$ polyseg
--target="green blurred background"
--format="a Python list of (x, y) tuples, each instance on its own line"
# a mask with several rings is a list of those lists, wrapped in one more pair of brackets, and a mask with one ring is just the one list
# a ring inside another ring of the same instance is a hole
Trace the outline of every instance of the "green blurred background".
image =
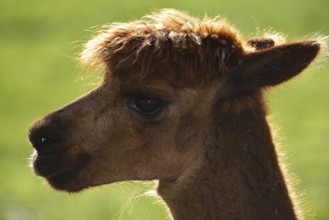
[[(219, 15), (227, 17), (246, 37), (258, 31), (269, 28), (287, 34), (289, 40), (301, 38), (311, 33), (329, 34), (329, 0), (281, 0), (271, 1), (255, 0), (245, 1), (229, 0), (185, 1), (107, 0), (0, 0), (0, 219), (8, 220), (107, 219), (119, 219), (123, 220), (134, 219), (168, 219), (165, 209), (158, 198), (143, 195), (153, 187), (154, 183), (124, 183), (104, 186), (89, 190), (77, 195), (70, 195), (53, 191), (41, 178), (33, 175), (28, 166), (28, 158), (32, 150), (27, 140), (27, 130), (30, 123), (35, 119), (67, 103), (82, 94), (95, 87), (95, 82), (100, 80), (96, 77), (86, 80), (79, 79), (87, 73), (78, 68), (74, 58), (81, 49), (82, 43), (91, 33), (89, 28), (115, 21), (126, 21), (139, 18), (155, 9), (169, 7), (189, 11), (191, 15), (202, 16), (207, 12), (210, 16)], [(287, 152), (290, 170), (299, 180), (299, 184), (295, 187), (302, 196), (306, 209), (314, 219), (329, 220), (329, 62), (324, 62), (316, 67), (306, 71), (304, 75), (270, 92), (268, 98), (275, 123), (279, 128), (281, 149)]]

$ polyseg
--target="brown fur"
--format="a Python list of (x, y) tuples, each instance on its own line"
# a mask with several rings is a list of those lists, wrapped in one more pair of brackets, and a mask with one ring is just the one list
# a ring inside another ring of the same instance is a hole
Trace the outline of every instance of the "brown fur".
[[(35, 172), (44, 177), (54, 188), (71, 192), (76, 192), (89, 187), (126, 180), (159, 180), (158, 192), (167, 204), (174, 219), (297, 219), (279, 164), (278, 158), (266, 117), (267, 112), (263, 97), (264, 90), (288, 80), (301, 72), (317, 55), (322, 44), (317, 40), (278, 45), (270, 38), (254, 38), (248, 41), (243, 40), (235, 29), (219, 18), (200, 20), (174, 10), (166, 9), (147, 17), (143, 20), (120, 24), (109, 25), (95, 37), (87, 43), (81, 57), (84, 64), (102, 68), (105, 74), (103, 83), (95, 90), (64, 107), (46, 116), (32, 125), (29, 136), (36, 151), (32, 159)], [(139, 110), (151, 108), (154, 103), (159, 111), (148, 114)]]

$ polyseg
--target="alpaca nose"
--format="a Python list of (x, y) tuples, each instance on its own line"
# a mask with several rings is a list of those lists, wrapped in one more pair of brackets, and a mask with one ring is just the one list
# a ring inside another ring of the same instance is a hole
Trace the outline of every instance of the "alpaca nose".
[(30, 132), (29, 137), (29, 139), (32, 145), (38, 152), (48, 151), (50, 150), (49, 147), (59, 142), (59, 138), (58, 137), (54, 137), (53, 134), (50, 138), (50, 135), (46, 134), (37, 134), (39, 133), (37, 129), (36, 131), (34, 131)]
[(32, 145), (36, 150), (39, 153), (51, 153), (49, 152), (60, 150), (61, 146), (60, 142), (62, 142), (63, 136), (61, 131), (63, 130), (59, 127), (62, 127), (56, 122), (59, 120), (55, 120), (51, 118), (46, 118), (48, 119), (43, 119), (34, 123), (29, 132), (29, 139)]

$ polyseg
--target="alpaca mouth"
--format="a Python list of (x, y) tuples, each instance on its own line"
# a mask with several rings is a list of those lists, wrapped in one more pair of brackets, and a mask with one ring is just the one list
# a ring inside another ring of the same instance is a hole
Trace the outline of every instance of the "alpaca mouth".
[(70, 162), (63, 160), (63, 156), (59, 154), (39, 154), (35, 152), (32, 155), (31, 163), (34, 171), (36, 175), (43, 177), (48, 181), (50, 185), (56, 189), (62, 190), (73, 191), (78, 191), (76, 190), (69, 190), (64, 187), (74, 179), (80, 172), (82, 170), (90, 163), (91, 159), (91, 155), (86, 153), (81, 153), (76, 156), (74, 160)]

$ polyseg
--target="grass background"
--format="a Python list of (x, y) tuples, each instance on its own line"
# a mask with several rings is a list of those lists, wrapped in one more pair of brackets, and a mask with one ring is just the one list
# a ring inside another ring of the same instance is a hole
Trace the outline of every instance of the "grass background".
[[(131, 0), (58, 0), (54, 1), (40, 0), (0, 0), (0, 219), (6, 220), (109, 219), (167, 219), (166, 211), (157, 198), (144, 196), (144, 192), (152, 188), (153, 183), (126, 183), (100, 187), (86, 191), (78, 195), (70, 195), (53, 191), (39, 178), (33, 175), (27, 165), (29, 156), (32, 150), (27, 141), (27, 130), (30, 123), (35, 119), (67, 103), (92, 88), (91, 82), (97, 82), (97, 78), (86, 81), (79, 80), (84, 72), (77, 68), (73, 58), (80, 49), (85, 36), (91, 35), (87, 30), (91, 27), (114, 21), (125, 21), (139, 18), (155, 9), (170, 7), (187, 11), (196, 16), (203, 16), (206, 12), (210, 15), (221, 15), (227, 17), (245, 36), (270, 27), (275, 30), (287, 34), (290, 40), (299, 38), (309, 34), (319, 32), (325, 35), (329, 35), (329, 0), (280, 0), (272, 1), (252, 0), (248, 1), (226, 0), (189, 1)], [(290, 170), (300, 181), (296, 188), (298, 192), (302, 192), (307, 209), (315, 219), (322, 220), (329, 219), (329, 70), (328, 62), (309, 70), (302, 76), (271, 92), (268, 97), (274, 120), (282, 135), (283, 149), (289, 157)]]

